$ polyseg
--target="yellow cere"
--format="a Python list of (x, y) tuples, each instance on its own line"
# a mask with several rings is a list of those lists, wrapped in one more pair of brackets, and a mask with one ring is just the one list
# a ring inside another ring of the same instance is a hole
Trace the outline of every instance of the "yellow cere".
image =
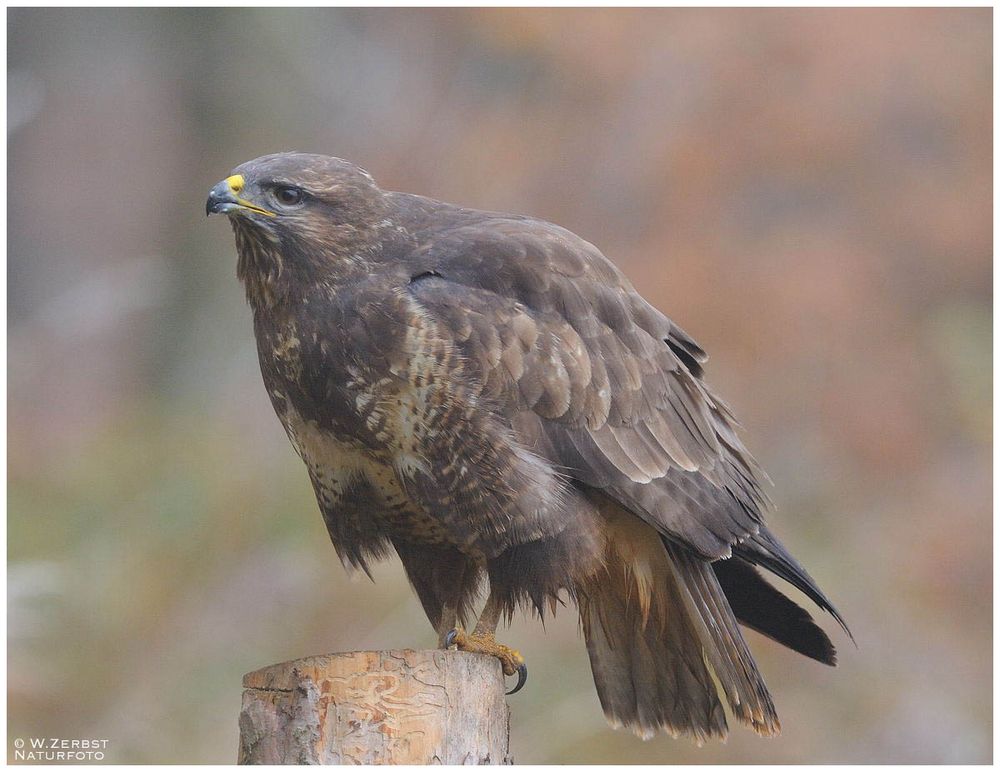
[(243, 190), (245, 183), (244, 176), (237, 174), (229, 177), (225, 180), (231, 192), (236, 198), (237, 203), (243, 208), (271, 217), (276, 217), (275, 213), (239, 197), (239, 193)]

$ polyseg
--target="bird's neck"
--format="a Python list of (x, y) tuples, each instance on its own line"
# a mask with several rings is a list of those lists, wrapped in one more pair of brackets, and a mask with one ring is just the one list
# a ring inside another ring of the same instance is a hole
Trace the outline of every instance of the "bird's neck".
[(238, 258), (236, 274), (244, 286), (248, 302), (254, 311), (280, 315), (282, 309), (289, 309), (319, 290), (330, 296), (335, 295), (338, 289), (361, 279), (370, 272), (374, 261), (369, 251), (347, 249), (339, 250), (307, 247), (270, 240), (266, 235), (235, 227)]
[(244, 286), (248, 302), (254, 310), (270, 309), (282, 300), (288, 291), (288, 280), (284, 275), (284, 261), (277, 244), (269, 244), (267, 240), (249, 232), (246, 228), (238, 227), (234, 222), (234, 230), (238, 255), (237, 268), (237, 276)]

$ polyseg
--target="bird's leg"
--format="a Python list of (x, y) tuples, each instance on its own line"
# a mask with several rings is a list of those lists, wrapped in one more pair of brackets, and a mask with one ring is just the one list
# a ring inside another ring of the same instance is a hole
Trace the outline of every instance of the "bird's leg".
[(446, 646), (455, 645), (459, 650), (489, 655), (499, 659), (505, 675), (518, 675), (517, 685), (507, 694), (514, 694), (522, 688), (527, 678), (527, 668), (523, 657), (518, 651), (495, 640), (495, 632), (502, 610), (501, 600), (492, 591), (479, 617), (476, 627), (471, 635), (466, 633), (461, 627), (457, 627), (448, 632), (444, 640)]
[(438, 647), (444, 649), (448, 649), (450, 645), (446, 640), (451, 631), (459, 627), (458, 611), (464, 589), (464, 581), (468, 567), (463, 561), (450, 583), (450, 591), (442, 604), (439, 620), (436, 629), (438, 636)]
[(473, 634), (477, 636), (492, 636), (495, 632), (501, 613), (501, 605), (495, 593), (491, 592), (483, 609), (480, 614)]
[(448, 600), (442, 607), (440, 619), (437, 628), (439, 648), (445, 649), (449, 648), (449, 644), (447, 640), (449, 634), (458, 627), (458, 600), (453, 598)]

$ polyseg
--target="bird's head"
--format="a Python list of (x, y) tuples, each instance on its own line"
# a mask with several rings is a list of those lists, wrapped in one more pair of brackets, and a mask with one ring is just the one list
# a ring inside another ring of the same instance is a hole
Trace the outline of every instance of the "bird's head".
[(333, 274), (359, 265), (371, 259), (380, 242), (379, 232), (386, 224), (387, 206), (384, 195), (369, 174), (353, 164), (335, 157), (290, 152), (263, 156), (238, 166), (231, 175), (211, 188), (206, 205), (206, 214), (228, 214), (235, 233), (239, 256), (238, 273), (253, 301), (255, 294), (270, 302), (282, 294), (279, 283), (321, 281)]

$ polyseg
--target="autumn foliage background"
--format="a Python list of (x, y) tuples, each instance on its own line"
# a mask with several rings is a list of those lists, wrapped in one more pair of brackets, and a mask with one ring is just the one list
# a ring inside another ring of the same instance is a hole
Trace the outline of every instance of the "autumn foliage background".
[(856, 649), (824, 618), (841, 652), (841, 667), (828, 669), (748, 633), (778, 707), (785, 733), (767, 742), (736, 726), (728, 743), (700, 748), (664, 737), (647, 743), (605, 727), (573, 612), (561, 613), (547, 628), (518, 619), (506, 637), (524, 651), (533, 672), (526, 691), (511, 699), (513, 746), (518, 762), (989, 762), (991, 758), (992, 11), (958, 10), (15, 10), (8, 11), (8, 240), (9, 254), (8, 673), (10, 737), (107, 737), (112, 762), (234, 762), (241, 673), (274, 662), (333, 650), (433, 646), (434, 637), (396, 562), (378, 567), (375, 584), (345, 576), (329, 543), (305, 474), (266, 401), (227, 223), (204, 218), (205, 193), (236, 164), (266, 152), (296, 149), (340, 155), (369, 168), (382, 185), (484, 208), (532, 213), (575, 230), (613, 258), (651, 301), (683, 325), (712, 355), (707, 377), (743, 420), (748, 444), (774, 479), (775, 529), (840, 607), (856, 632)]

